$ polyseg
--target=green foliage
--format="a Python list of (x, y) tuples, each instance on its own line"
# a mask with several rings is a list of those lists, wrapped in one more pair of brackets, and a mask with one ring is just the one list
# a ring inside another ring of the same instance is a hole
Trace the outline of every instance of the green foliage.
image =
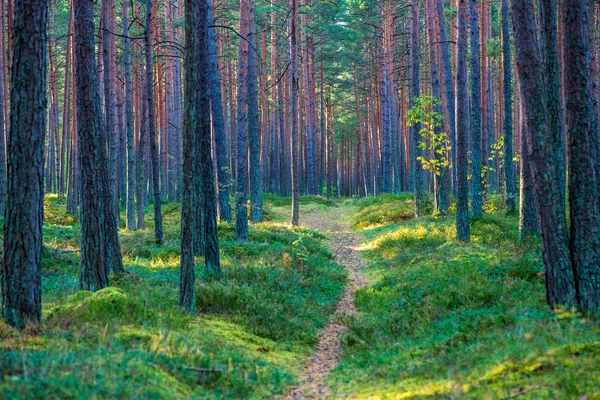
[(418, 144), (419, 148), (424, 151), (422, 154), (428, 154), (433, 153), (434, 158), (429, 158), (426, 156), (418, 156), (417, 159), (422, 164), (422, 168), (428, 170), (437, 175), (441, 175), (441, 173), (451, 165), (447, 157), (451, 149), (450, 143), (446, 132), (442, 132), (436, 133), (436, 128), (442, 127), (443, 119), (443, 115), (433, 110), (441, 104), (440, 100), (430, 95), (423, 95), (414, 99), (414, 105), (408, 110), (407, 121), (408, 127), (419, 123), (421, 128), (419, 132), (421, 139)]
[(226, 223), (219, 224), (221, 255), (223, 273), (220, 277), (205, 276), (201, 258), (196, 262), (198, 315), (188, 316), (178, 308), (180, 205), (167, 203), (163, 209), (165, 243), (161, 248), (154, 243), (152, 205), (146, 210), (147, 229), (140, 231), (120, 230), (121, 244), (126, 274), (110, 276), (111, 287), (96, 292), (78, 291), (79, 253), (79, 224), (64, 214), (64, 205), (59, 205), (55, 196), (47, 196), (45, 207), (43, 274), (43, 326), (32, 331), (17, 332), (0, 321), (0, 398), (268, 398), (285, 393), (297, 380), (303, 363), (310, 354), (320, 329), (326, 322), (341, 294), (346, 277), (343, 269), (332, 262), (332, 256), (323, 244), (323, 236), (314, 231), (271, 223), (251, 225), (249, 241), (243, 243), (235, 241), (235, 227)]
[[(343, 359), (330, 380), (338, 397), (439, 398), (512, 398), (520, 396), (531, 398), (595, 398), (600, 395), (596, 366), (600, 364), (600, 325), (596, 319), (565, 310), (551, 311), (545, 306), (544, 279), (539, 240), (520, 243), (518, 232), (518, 218), (497, 209), (497, 198), (485, 207), (496, 211), (471, 222), (472, 243), (455, 242), (455, 223), (453, 218), (419, 218), (372, 227), (370, 214), (358, 214), (354, 225), (371, 227), (362, 231), (366, 241), (364, 254), (371, 263), (367, 273), (371, 278), (369, 287), (357, 291), (355, 302), (361, 314), (350, 321), (351, 326), (344, 338), (345, 347)], [(369, 200), (380, 209), (397, 208), (398, 199)]]

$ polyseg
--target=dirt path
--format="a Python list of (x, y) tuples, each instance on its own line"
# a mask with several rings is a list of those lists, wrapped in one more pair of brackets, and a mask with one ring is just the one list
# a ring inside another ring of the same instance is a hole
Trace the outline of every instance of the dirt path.
[(312, 229), (321, 231), (329, 237), (330, 249), (336, 258), (336, 262), (345, 267), (348, 272), (349, 279), (341, 299), (337, 306), (335, 314), (324, 328), (317, 346), (316, 353), (305, 367), (300, 385), (292, 389), (286, 399), (321, 399), (331, 397), (329, 389), (325, 382), (327, 375), (337, 364), (340, 358), (341, 348), (339, 341), (340, 335), (345, 331), (346, 327), (338, 322), (340, 315), (354, 315), (358, 313), (354, 306), (354, 294), (357, 288), (366, 286), (368, 280), (358, 271), (366, 266), (361, 254), (357, 249), (361, 243), (359, 235), (351, 231), (350, 224), (350, 216), (353, 210), (348, 207), (333, 207), (326, 210), (313, 210), (300, 214), (300, 223)]

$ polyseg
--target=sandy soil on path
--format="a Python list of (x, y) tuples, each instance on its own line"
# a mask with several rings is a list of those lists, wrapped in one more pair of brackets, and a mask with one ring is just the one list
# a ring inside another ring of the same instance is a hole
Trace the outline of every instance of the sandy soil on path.
[(304, 369), (300, 385), (291, 390), (286, 399), (321, 399), (333, 397), (325, 381), (328, 374), (337, 364), (341, 355), (340, 336), (347, 328), (338, 322), (340, 315), (354, 315), (358, 313), (354, 306), (354, 295), (357, 288), (366, 286), (368, 280), (359, 272), (366, 264), (357, 248), (361, 245), (361, 239), (358, 234), (352, 231), (350, 225), (350, 219), (353, 209), (349, 207), (330, 207), (332, 208), (311, 210), (300, 214), (300, 224), (328, 235), (331, 252), (336, 256), (336, 262), (345, 267), (349, 278), (342, 297), (336, 308), (336, 312), (322, 331), (321, 336), (314, 355)]

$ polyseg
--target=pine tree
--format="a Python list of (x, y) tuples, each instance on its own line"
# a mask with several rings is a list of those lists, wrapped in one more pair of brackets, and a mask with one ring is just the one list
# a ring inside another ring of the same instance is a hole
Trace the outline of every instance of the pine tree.
[(14, 4), (14, 33), (12, 37), (12, 59), (10, 101), (10, 126), (8, 146), (7, 192), (4, 227), (4, 259), (2, 265), (2, 316), (9, 324), (18, 328), (40, 323), (42, 315), (41, 282), (42, 234), (44, 187), (44, 144), (46, 128), (46, 95), (48, 2), (44, 0), (16, 0)]

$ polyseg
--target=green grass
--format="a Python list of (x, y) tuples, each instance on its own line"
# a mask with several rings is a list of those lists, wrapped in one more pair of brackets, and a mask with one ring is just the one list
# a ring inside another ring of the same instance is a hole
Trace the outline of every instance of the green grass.
[(302, 228), (290, 229), (287, 225), (268, 222), (250, 226), (250, 240), (243, 244), (234, 240), (234, 226), (224, 223), (219, 225), (223, 274), (218, 277), (205, 276), (200, 258), (197, 269), (197, 315), (189, 316), (178, 310), (179, 258), (179, 204), (166, 204), (163, 208), (165, 243), (159, 247), (154, 244), (151, 209), (146, 210), (147, 229), (142, 231), (121, 230), (121, 242), (126, 274), (111, 277), (111, 287), (95, 293), (78, 291), (79, 247), (79, 226), (76, 220), (64, 214), (64, 206), (58, 204), (55, 195), (46, 198), (45, 211), (43, 268), (43, 326), (18, 333), (0, 321), (0, 398), (219, 398), (228, 397), (265, 398), (284, 393), (298, 378), (302, 364), (313, 351), (320, 329), (326, 322), (341, 294), (346, 277), (344, 270), (333, 262), (320, 234)]
[[(358, 290), (355, 301), (362, 316), (350, 320), (350, 330), (344, 335), (344, 358), (329, 379), (339, 397), (349, 396), (381, 398), (533, 398), (600, 398), (600, 379), (597, 369), (600, 364), (600, 326), (596, 318), (565, 310), (552, 312), (545, 306), (543, 271), (539, 240), (522, 243), (518, 240), (518, 216), (503, 213), (500, 199), (493, 197), (485, 206), (490, 213), (471, 223), (472, 243), (464, 244), (455, 242), (455, 222), (453, 215), (415, 219), (406, 217), (413, 206), (410, 196), (400, 195), (358, 201), (359, 210), (353, 224), (365, 237), (364, 254), (371, 265), (366, 272), (370, 278), (370, 287)], [(388, 216), (397, 223), (386, 223)]]

